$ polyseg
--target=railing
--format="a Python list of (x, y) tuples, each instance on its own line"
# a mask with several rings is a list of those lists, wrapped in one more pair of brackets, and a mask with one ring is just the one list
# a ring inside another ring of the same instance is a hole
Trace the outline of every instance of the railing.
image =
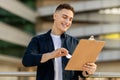
[(36, 72), (0, 72), (0, 77), (3, 76), (12, 76), (10, 77), (23, 76), (24, 78), (24, 76), (28, 77), (32, 77), (36, 76)]
[[(24, 76), (29, 77), (35, 77), (36, 76), (36, 72), (0, 72), (0, 77), (7, 76), (14, 77), (19, 76), (26, 77)], [(89, 77), (95, 78), (93, 77), (97, 78), (108, 77), (110, 78), (112, 77), (116, 78), (114, 77), (119, 77), (120, 79), (120, 72), (97, 72), (93, 75)]]
[(120, 79), (120, 72), (96, 72), (95, 74), (90, 77), (100, 78), (104, 77), (102, 78), (107, 77), (112, 78), (112, 77), (116, 78), (114, 77), (119, 77)]

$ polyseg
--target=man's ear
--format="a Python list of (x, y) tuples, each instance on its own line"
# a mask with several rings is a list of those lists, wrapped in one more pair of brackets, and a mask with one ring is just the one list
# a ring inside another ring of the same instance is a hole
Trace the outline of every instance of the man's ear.
[(53, 19), (55, 20), (57, 15), (56, 12), (53, 14)]

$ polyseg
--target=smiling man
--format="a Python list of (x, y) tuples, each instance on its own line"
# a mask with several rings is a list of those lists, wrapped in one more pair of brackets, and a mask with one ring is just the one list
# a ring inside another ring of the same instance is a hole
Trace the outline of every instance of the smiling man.
[(71, 56), (73, 52), (78, 43), (78, 40), (65, 33), (70, 27), (72, 23), (72, 20), (74, 16), (74, 11), (73, 7), (68, 4), (60, 4), (56, 9), (53, 15), (54, 22), (51, 31), (50, 29), (47, 33), (33, 37), (26, 50), (25, 54), (24, 54), (22, 62), (24, 66), (29, 67), (33, 66), (37, 66), (37, 76), (36, 80), (78, 80), (78, 76), (80, 76), (82, 78), (88, 77), (89, 75), (94, 74), (94, 73), (96, 70), (96, 64), (94, 63), (87, 63), (83, 66), (83, 70), (81, 71), (68, 71), (64, 70), (66, 65), (67, 64), (69, 60), (67, 57), (67, 55), (71, 54)]

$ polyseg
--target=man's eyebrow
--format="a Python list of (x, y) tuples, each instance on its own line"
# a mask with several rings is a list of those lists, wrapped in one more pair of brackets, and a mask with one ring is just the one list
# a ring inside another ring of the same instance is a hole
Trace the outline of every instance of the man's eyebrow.
[(63, 14), (63, 16), (67, 16), (69, 15)]

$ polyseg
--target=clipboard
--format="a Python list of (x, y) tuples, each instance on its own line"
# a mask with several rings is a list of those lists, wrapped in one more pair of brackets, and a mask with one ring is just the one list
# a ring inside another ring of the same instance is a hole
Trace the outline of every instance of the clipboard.
[(105, 44), (105, 41), (90, 40), (86, 39), (81, 39), (78, 44), (74, 51), (72, 56), (67, 64), (67, 67), (66, 65), (65, 70), (78, 70), (76, 71), (82, 70), (82, 66), (87, 63), (90, 62), (95, 62), (99, 54), (103, 48)]

